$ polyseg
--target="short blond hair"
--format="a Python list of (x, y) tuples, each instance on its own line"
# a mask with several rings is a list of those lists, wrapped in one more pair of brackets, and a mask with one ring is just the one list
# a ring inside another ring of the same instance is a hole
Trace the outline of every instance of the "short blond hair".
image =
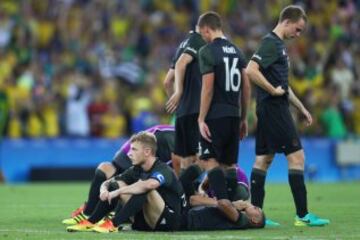
[(150, 148), (154, 155), (156, 155), (155, 154), (157, 150), (157, 141), (156, 137), (153, 133), (142, 131), (138, 133), (133, 135), (130, 140), (130, 143), (139, 142), (145, 146)]

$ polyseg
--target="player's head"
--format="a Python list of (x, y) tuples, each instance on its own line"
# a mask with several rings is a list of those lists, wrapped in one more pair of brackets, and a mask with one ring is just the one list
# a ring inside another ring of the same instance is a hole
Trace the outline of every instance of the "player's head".
[(212, 34), (217, 31), (221, 31), (222, 29), (222, 23), (220, 15), (215, 12), (211, 11), (203, 14), (199, 17), (197, 25), (199, 31), (202, 36), (206, 42), (211, 42), (212, 40)]
[(290, 5), (286, 7), (281, 11), (278, 24), (279, 24), (283, 27), (284, 33), (284, 39), (290, 39), (298, 37), (301, 35), (305, 28), (307, 20), (307, 17), (305, 12), (300, 6), (294, 5)]
[(155, 136), (153, 133), (145, 132), (139, 132), (131, 137), (130, 142), (130, 150), (128, 154), (129, 157), (132, 161), (133, 165), (141, 165), (146, 162), (146, 160), (150, 158), (150, 157), (154, 157), (157, 149), (157, 141)]
[(245, 213), (249, 220), (250, 228), (263, 228), (265, 225), (265, 215), (261, 208), (251, 205), (244, 209)]

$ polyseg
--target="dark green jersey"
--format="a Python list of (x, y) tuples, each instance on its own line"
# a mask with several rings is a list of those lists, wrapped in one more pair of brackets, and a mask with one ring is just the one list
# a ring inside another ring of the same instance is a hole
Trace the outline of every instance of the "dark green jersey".
[[(284, 90), (288, 91), (288, 81), (289, 61), (287, 53), (284, 42), (278, 37), (275, 33), (271, 32), (264, 37), (259, 48), (252, 57), (251, 59), (259, 64), (261, 72), (268, 81), (275, 87), (282, 86)], [(286, 102), (288, 101), (288, 96), (284, 95), (280, 97), (275, 97), (271, 96), (268, 92), (257, 86), (257, 103), (260, 104), (263, 100), (270, 99), (277, 99), (282, 100)]]
[(214, 93), (210, 108), (207, 115), (206, 119), (211, 119), (232, 116), (239, 117), (240, 113), (239, 112), (239, 99), (241, 87), (241, 72), (246, 66), (246, 62), (243, 53), (233, 44), (225, 38), (218, 38), (200, 49), (199, 57), (200, 65), (200, 71), (202, 75), (209, 73), (214, 73), (215, 77), (214, 86)]
[(183, 95), (182, 95), (176, 114), (178, 117), (195, 113), (199, 112), (200, 97), (201, 85), (201, 77), (199, 69), (198, 60), (198, 51), (205, 43), (200, 34), (196, 32), (191, 31), (187, 37), (179, 46), (172, 62), (171, 68), (175, 69), (175, 64), (178, 59), (182, 53), (186, 53), (192, 56), (193, 58), (192, 62), (187, 65), (184, 77)]
[(156, 189), (163, 199), (166, 205), (170, 207), (174, 212), (180, 213), (183, 202), (184, 196), (183, 189), (180, 182), (178, 180), (173, 171), (166, 163), (156, 160), (153, 166), (149, 171), (144, 171), (140, 166), (134, 166), (130, 168), (115, 179), (123, 181), (128, 185), (132, 184), (140, 180), (154, 179), (160, 182), (160, 186)]

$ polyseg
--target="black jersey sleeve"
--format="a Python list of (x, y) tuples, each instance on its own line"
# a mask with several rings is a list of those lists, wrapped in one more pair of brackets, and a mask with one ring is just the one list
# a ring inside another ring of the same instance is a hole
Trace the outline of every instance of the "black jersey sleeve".
[(262, 68), (266, 68), (276, 61), (279, 57), (277, 52), (275, 40), (268, 38), (264, 38), (261, 43), (260, 46), (251, 59), (252, 60), (258, 63)]
[(215, 60), (213, 56), (212, 52), (209, 46), (210, 45), (204, 45), (200, 50), (199, 55), (200, 71), (202, 75), (204, 75), (208, 73), (214, 72)]
[(171, 170), (165, 165), (159, 165), (161, 166), (157, 167), (154, 169), (149, 177), (149, 179), (153, 179), (157, 180), (160, 184), (160, 186), (170, 186), (173, 180), (173, 175), (172, 177)]

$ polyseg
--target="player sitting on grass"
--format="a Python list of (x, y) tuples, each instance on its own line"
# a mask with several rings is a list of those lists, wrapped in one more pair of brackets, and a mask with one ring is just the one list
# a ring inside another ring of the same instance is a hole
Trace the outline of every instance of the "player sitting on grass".
[[(92, 231), (104, 233), (117, 232), (122, 224), (132, 217), (133, 221), (132, 228), (138, 230), (175, 231), (180, 227), (180, 221), (182, 205), (182, 200), (184, 196), (181, 184), (176, 177), (172, 169), (166, 164), (155, 158), (155, 154), (157, 146), (155, 134), (146, 132), (140, 132), (130, 139), (130, 146), (129, 156), (132, 162), (133, 166), (120, 175), (111, 180), (104, 182), (101, 187), (100, 196), (100, 200), (96, 207), (95, 212), (87, 219), (82, 220), (79, 224), (67, 227), (67, 231)], [(120, 200), (122, 207), (116, 209), (115, 215), (112, 219), (101, 224), (95, 224), (110, 212), (116, 200)]]
[[(95, 174), (91, 184), (88, 196), (88, 199), (86, 203), (72, 213), (71, 218), (63, 220), (62, 223), (68, 225), (73, 225), (78, 223), (92, 214), (99, 200), (100, 188), (101, 184), (108, 179), (112, 177), (121, 173), (132, 166), (131, 161), (127, 155), (129, 151), (130, 147), (130, 141), (127, 141), (116, 153), (111, 163), (109, 162), (104, 162), (100, 163), (95, 172)], [(144, 131), (154, 133), (156, 137), (157, 141), (157, 149), (156, 156), (163, 161), (174, 160), (175, 158), (172, 153), (174, 148), (174, 127), (169, 125), (157, 125)]]

